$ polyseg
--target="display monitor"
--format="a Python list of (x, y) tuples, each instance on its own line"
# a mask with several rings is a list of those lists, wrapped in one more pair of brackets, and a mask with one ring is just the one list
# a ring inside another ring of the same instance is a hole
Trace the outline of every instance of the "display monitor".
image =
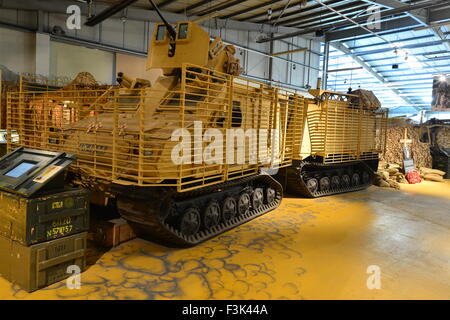
[(10, 177), (17, 178), (21, 176), (27, 172), (32, 168), (35, 167), (36, 163), (34, 162), (24, 161), (6, 173), (5, 174), (5, 175)]
[(26, 197), (30, 197), (37, 192), (43, 193), (64, 188), (65, 169), (75, 160), (75, 156), (64, 153), (23, 148), (21, 147), (6, 155), (0, 159), (0, 190), (19, 194)]

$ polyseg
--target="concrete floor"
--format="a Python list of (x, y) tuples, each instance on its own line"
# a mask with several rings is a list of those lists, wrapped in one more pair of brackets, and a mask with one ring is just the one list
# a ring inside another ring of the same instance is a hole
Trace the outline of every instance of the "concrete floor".
[[(170, 249), (139, 239), (130, 241), (106, 253), (82, 275), (82, 286), (80, 290), (68, 290), (64, 281), (29, 295), (0, 277), (0, 299), (220, 299), (450, 299), (450, 180), (445, 183), (426, 182), (416, 185), (402, 185), (402, 191), (372, 187), (364, 191), (316, 199), (285, 198), (279, 209), (194, 248), (180, 250)], [(367, 270), (370, 265), (378, 266), (381, 273), (381, 289), (369, 290), (366, 284), (369, 276)]]

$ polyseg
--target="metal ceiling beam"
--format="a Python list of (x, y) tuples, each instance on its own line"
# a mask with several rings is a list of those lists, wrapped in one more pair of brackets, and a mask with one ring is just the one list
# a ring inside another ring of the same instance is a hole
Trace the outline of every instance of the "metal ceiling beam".
[(206, 15), (200, 16), (199, 18), (192, 20), (194, 22), (199, 24), (200, 23), (214, 18), (220, 15), (220, 13), (218, 12), (213, 12), (213, 13)]
[[(286, 5), (282, 5), (281, 7), (277, 8), (272, 8), (272, 14), (283, 11), (285, 7), (287, 9), (291, 8), (295, 6), (298, 6), (300, 2), (295, 2), (297, 3), (292, 3), (287, 6), (287, 8)], [(305, 12), (316, 9), (321, 7), (320, 5), (314, 4), (315, 5), (308, 6), (304, 8), (302, 8), (296, 11), (296, 13), (300, 13)], [(264, 13), (260, 13), (244, 18), (246, 20), (251, 20), (259, 17), (266, 16), (267, 16), (267, 12), (262, 12)], [(325, 3), (330, 4), (334, 4), (339, 2), (343, 0), (329, 0)], [(278, 19), (279, 15), (275, 17), (272, 17), (271, 21), (274, 21)], [(288, 16), (294, 14), (292, 13), (286, 13), (282, 15), (284, 16)], [(310, 2), (312, 1), (307, 1)]]
[[(301, 22), (314, 21), (335, 17), (336, 15), (328, 10), (324, 10), (318, 11), (308, 14), (296, 17), (290, 19), (284, 20), (279, 21), (278, 23), (286, 25), (291, 23), (301, 21)], [(367, 7), (367, 5), (361, 4), (360, 5), (358, 0), (357, 3), (347, 3), (344, 5), (333, 7), (334, 9), (342, 11), (342, 13), (348, 13), (354, 11), (358, 8)], [(256, 23), (263, 23), (267, 22), (267, 20), (260, 20)], [(296, 23), (295, 26), (299, 25), (299, 23)], [(286, 18), (285, 14), (282, 18)], [(308, 19), (313, 18), (315, 19)]]
[[(426, 47), (442, 45), (443, 44), (448, 44), (449, 41), (450, 43), (450, 39), (446, 40), (441, 40), (428, 42), (411, 44), (409, 45), (405, 45), (400, 48), (404, 49), (410, 49)], [(366, 55), (377, 54), (387, 52), (391, 52), (394, 50), (393, 49), (389, 47), (387, 48), (379, 49), (367, 51), (359, 51), (355, 52), (356, 54), (361, 55)], [(419, 55), (423, 55), (428, 53), (422, 53)], [(352, 51), (356, 48), (351, 48)]]
[[(445, 10), (439, 10), (431, 11), (429, 14), (429, 22), (432, 23), (439, 23), (441, 22), (450, 20), (450, 8), (446, 7)], [(447, 3), (447, 5), (450, 5), (450, 3)]]
[[(340, 51), (346, 54), (351, 57), (354, 61), (362, 67), (379, 81), (384, 84), (391, 83), (379, 73), (373, 69), (374, 68), (367, 63), (360, 57), (348, 48), (345, 44), (338, 42), (336, 43), (330, 43), (331, 46)], [(400, 96), (401, 92), (397, 89), (389, 88), (394, 94), (398, 96), (404, 101), (408, 104), (414, 104), (406, 97)], [(420, 108), (416, 107), (414, 107), (418, 110), (420, 110)]]
[[(391, 33), (396, 33), (401, 32), (401, 29), (408, 28), (414, 26), (418, 26), (419, 24), (416, 20), (410, 17), (402, 17), (388, 20), (381, 23), (381, 29), (377, 30), (377, 34), (384, 33), (386, 31), (390, 31), (395, 29), (396, 31)], [(369, 32), (359, 27), (356, 27), (343, 30), (327, 32), (325, 36), (326, 41), (336, 41), (350, 38), (355, 39), (359, 36), (364, 36), (370, 34)], [(373, 35), (370, 36), (373, 37)]]
[[(395, 77), (397, 79), (402, 77), (406, 77), (419, 76), (429, 77), (430, 73), (431, 72), (426, 72), (422, 73), (413, 73), (407, 74), (389, 75), (385, 75), (383, 76), (387, 78), (391, 77)], [(352, 76), (354, 80), (355, 79), (371, 79), (371, 77), (367, 77), (364, 74), (355, 74), (343, 73), (339, 73), (338, 77), (347, 77)], [(443, 73), (450, 72), (450, 68), (442, 71), (445, 72)], [(393, 72), (394, 71), (400, 71), (402, 70), (396, 69), (392, 69)], [(365, 76), (365, 77), (361, 78), (357, 77), (360, 76)], [(384, 72), (388, 72), (391, 71), (391, 70), (387, 70)], [(360, 69), (363, 67), (360, 67), (356, 69)], [(346, 69), (342, 69), (343, 72)], [(377, 68), (379, 67), (378, 65)]]
[[(437, 0), (433, 1), (429, 1), (426, 3), (420, 3), (412, 5), (404, 5), (400, 7), (383, 11), (381, 13), (382, 18), (390, 17), (396, 14), (405, 13), (407, 12), (425, 8), (436, 7), (448, 5), (448, 3), (442, 1), (446, 0)], [(258, 42), (264, 42), (302, 35), (315, 32), (322, 30), (322, 28), (314, 28), (310, 29), (307, 29), (289, 34), (261, 40)], [(343, 22), (332, 25), (333, 29), (340, 28), (352, 27), (356, 24), (345, 21)], [(370, 33), (363, 28), (359, 27), (347, 29), (354, 33), (354, 37), (360, 34), (365, 34)], [(369, 14), (353, 19), (354, 22), (359, 23), (365, 24), (370, 16)], [(385, 30), (394, 29), (395, 25), (391, 23), (385, 22), (382, 25), (382, 30), (378, 30), (378, 32)], [(408, 26), (414, 25), (414, 21), (417, 22), (416, 25), (420, 23), (416, 18), (409, 18), (410, 20)], [(334, 41), (333, 37), (327, 37), (326, 41)], [(342, 33), (342, 31), (336, 31), (334, 32)], [(341, 37), (340, 39), (345, 37)], [(430, 16), (431, 19), (431, 13)]]
[[(386, 56), (382, 58), (372, 59), (367, 59), (366, 62), (370, 62), (381, 61), (385, 61), (385, 60), (394, 58), (394, 56)], [(438, 51), (426, 53), (426, 55), (436, 55), (441, 54), (448, 53), (448, 51), (444, 51), (440, 50), (442, 51)], [(430, 60), (437, 60), (435, 59), (428, 59), (428, 58), (425, 60), (419, 60), (419, 62), (424, 63)], [(439, 59), (442, 60), (449, 60), (450, 58), (448, 57), (445, 59)], [(400, 65), (404, 63), (402, 62), (397, 63)]]
[[(307, 29), (320, 26), (321, 29), (325, 29), (330, 26), (332, 27), (334, 22), (340, 22), (344, 21), (342, 18), (333, 14), (331, 14), (326, 18), (321, 17), (320, 19), (311, 19), (307, 21), (303, 21), (295, 23), (284, 24), (284, 25), (292, 27), (302, 28), (303, 29)], [(340, 11), (341, 13), (352, 17), (357, 15), (364, 11), (366, 7), (362, 7), (358, 8), (354, 8)], [(310, 21), (313, 23), (308, 23)]]
[[(325, 10), (320, 10), (313, 13), (300, 16), (296, 17), (286, 20), (281, 20), (278, 22), (283, 24), (297, 21), (300, 19), (315, 17), (316, 19), (321, 18), (325, 16), (331, 16), (335, 15), (328, 10), (324, 9)], [(288, 13), (284, 13), (282, 17), (284, 19), (288, 17), (293, 15), (297, 15), (303, 13), (307, 13), (312, 10), (322, 8), (318, 3), (317, 5), (298, 10), (293, 11)], [(365, 4), (361, 1), (355, 1), (352, 3), (347, 3), (333, 7), (337, 10), (344, 10), (349, 8), (353, 8)], [(266, 23), (271, 22), (266, 18), (260, 20), (254, 21), (257, 23)], [(277, 16), (274, 20), (279, 18)], [(338, 3), (340, 2), (335, 2)]]
[[(372, 43), (365, 45), (363, 45), (352, 47), (349, 48), (352, 50), (366, 48), (376, 46), (386, 45), (385, 44), (384, 42), (379, 42), (377, 43)], [(411, 38), (407, 38), (400, 40), (403, 42), (415, 41), (424, 39), (433, 38), (434, 38), (434, 35), (423, 35), (425, 36), (420, 36)]]
[(161, 8), (162, 8), (166, 6), (175, 2), (177, 1), (175, 0), (164, 0), (166, 1), (162, 1), (162, 2), (157, 4), (158, 7)]
[[(67, 6), (74, 4), (74, 0), (48, 0), (44, 1), (22, 0), (0, 0), (1, 7), (7, 9), (15, 9), (33, 11), (40, 11), (52, 13), (66, 14)], [(220, 19), (216, 18), (214, 27), (249, 31), (284, 34), (295, 31), (295, 28), (290, 28), (282, 26), (278, 26), (274, 27), (269, 25), (262, 25), (249, 22)], [(142, 8), (132, 7), (128, 7), (127, 12), (127, 20), (143, 21), (150, 22), (161, 22), (160, 18), (155, 11)], [(185, 15), (168, 12), (163, 12), (167, 20), (171, 23), (187, 20)], [(99, 12), (109, 7), (101, 3), (98, 3), (95, 7)], [(80, 4), (82, 14), (86, 15), (86, 9), (87, 7)], [(119, 19), (121, 17), (121, 13), (117, 13), (109, 18)], [(194, 15), (189, 18), (194, 21), (198, 16)], [(202, 24), (207, 26), (208, 22)]]
[[(388, 8), (400, 8), (404, 6), (404, 3), (398, 0), (374, 0), (376, 1), (363, 0), (363, 1), (381, 6)], [(428, 20), (428, 16), (426, 12), (424, 13), (419, 10), (413, 10), (408, 13), (408, 15), (415, 19), (420, 23), (425, 26), (431, 26)], [(442, 40), (446, 40), (447, 39), (443, 32), (438, 28), (430, 28), (436, 36)], [(450, 51), (450, 44), (447, 42), (444, 43), (446, 49)], [(449, 4), (444, 1), (440, 1), (447, 5)], [(429, 1), (430, 5), (434, 2), (433, 1)], [(427, 10), (427, 7), (422, 8)]]
[[(444, 5), (442, 0), (431, 1), (426, 3), (426, 5), (422, 3), (417, 4), (413, 5), (403, 5), (402, 7), (386, 10), (381, 12), (381, 18), (391, 17), (393, 15), (419, 9), (426, 7), (430, 7), (432, 5)], [(308, 29), (292, 33), (293, 34), (280, 36), (269, 39), (264, 39), (259, 42), (267, 42), (267, 41), (283, 39), (287, 37), (298, 36), (296, 35), (301, 35), (322, 30), (322, 28), (311, 28), (313, 29)], [(332, 25), (333, 29), (340, 28), (351, 27), (356, 25), (351, 22), (346, 21)], [(369, 14), (353, 19), (352, 20), (356, 23), (367, 23), (368, 18), (372, 15)], [(368, 32), (367, 30), (362, 29), (363, 31)]]
[(130, 5), (138, 1), (136, 0), (122, 0), (122, 1), (116, 4), (109, 7), (100, 13), (90, 18), (86, 21), (85, 25), (90, 26), (94, 26), (98, 24), (124, 9)]
[[(416, 27), (412, 26), (414, 27), (409, 27), (401, 29), (403, 30), (385, 31), (377, 33), (382, 35), (384, 35), (382, 36), (389, 35), (396, 34), (396, 35), (404, 32), (413, 31)], [(358, 40), (368, 39), (372, 39), (373, 37), (373, 35), (369, 34), (369, 35), (364, 36), (360, 36), (359, 35)]]
[(233, 1), (228, 1), (224, 4), (221, 4), (217, 6), (212, 6), (214, 7), (205, 10), (198, 13), (197, 14), (202, 16), (213, 12), (218, 11), (224, 10), (234, 6), (240, 4), (247, 2), (248, 1), (242, 0), (235, 0)]
[[(327, 73), (337, 73), (345, 71), (348, 71), (359, 70), (363, 69), (362, 65), (361, 67), (346, 68), (338, 69), (332, 69), (327, 70)], [(338, 76), (342, 76), (344, 75), (340, 75)], [(357, 79), (359, 79), (358, 77)]]
[(254, 6), (246, 8), (247, 9), (240, 10), (236, 12), (228, 14), (229, 15), (222, 16), (223, 19), (228, 19), (232, 17), (240, 15), (256, 10), (260, 9), (266, 6), (269, 6), (279, 2), (280, 2), (285, 0), (274, 0), (276, 1), (272, 1), (264, 2)]
[(209, 3), (212, 0), (203, 0), (184, 8), (177, 11), (175, 12), (180, 14), (182, 14), (180, 13), (188, 12), (194, 9)]

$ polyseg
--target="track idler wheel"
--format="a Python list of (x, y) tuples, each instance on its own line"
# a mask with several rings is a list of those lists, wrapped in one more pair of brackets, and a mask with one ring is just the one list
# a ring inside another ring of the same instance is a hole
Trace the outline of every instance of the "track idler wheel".
[(214, 200), (212, 200), (207, 206), (205, 210), (203, 220), (205, 229), (209, 229), (219, 224), (221, 219), (221, 210), (218, 201)]
[(328, 191), (330, 188), (330, 179), (327, 177), (322, 177), (319, 182), (319, 187), (320, 191)]
[(369, 173), (367, 172), (363, 172), (362, 175), (362, 180), (363, 184), (365, 184), (369, 183), (370, 179)]
[(201, 218), (200, 211), (196, 208), (188, 208), (183, 214), (181, 218), (180, 225), (180, 230), (184, 235), (189, 236), (195, 235), (200, 229), (201, 223)]
[(264, 199), (263, 190), (262, 188), (255, 188), (255, 189), (252, 196), (252, 205), (253, 209), (258, 210), (263, 204)]
[(238, 213), (239, 215), (243, 215), (247, 213), (250, 209), (250, 206), (251, 202), (250, 197), (248, 193), (242, 193), (239, 198), (238, 203)]
[(232, 197), (229, 197), (224, 200), (222, 212), (223, 221), (227, 222), (235, 217), (237, 213), (237, 204), (236, 200)]
[(311, 193), (313, 193), (317, 191), (318, 190), (319, 184), (318, 180), (314, 178), (313, 178), (306, 180), (306, 186)]

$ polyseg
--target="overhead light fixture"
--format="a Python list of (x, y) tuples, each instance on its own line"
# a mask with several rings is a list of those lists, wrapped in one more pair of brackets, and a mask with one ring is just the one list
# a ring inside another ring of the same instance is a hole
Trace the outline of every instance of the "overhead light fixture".
[(323, 30), (319, 30), (315, 32), (315, 37), (323, 37), (324, 35), (324, 31)]
[(268, 8), (267, 12), (267, 16), (268, 20), (271, 20), (272, 16), (272, 8)]
[(447, 52), (441, 52), (443, 53), (429, 54), (424, 54), (424, 57), (430, 60), (437, 59), (441, 59), (450, 58), (450, 54)]

